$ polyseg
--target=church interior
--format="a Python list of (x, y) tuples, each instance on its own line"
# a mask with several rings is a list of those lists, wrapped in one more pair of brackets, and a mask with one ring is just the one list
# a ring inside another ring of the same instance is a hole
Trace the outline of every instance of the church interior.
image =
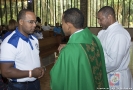
[(55, 26), (59, 25), (61, 28), (62, 20), (61, 20), (63, 12), (67, 9), (72, 8), (77, 8), (81, 10), (83, 14), (85, 19), (84, 24), (84, 28), (87, 27), (89, 28), (91, 32), (95, 35), (97, 35), (100, 30), (102, 29), (100, 25), (98, 24), (97, 15), (98, 10), (103, 6), (112, 6), (114, 9), (116, 13), (116, 18), (119, 23), (128, 31), (131, 37), (130, 56), (130, 60), (129, 67), (131, 71), (131, 72), (133, 76), (133, 0), (0, 0), (0, 33), (4, 32), (4, 29), (6, 32), (9, 22), (10, 19), (14, 19), (17, 20), (17, 16), (19, 11), (22, 9), (29, 9), (34, 12), (37, 18), (37, 26), (38, 24), (40, 30), (42, 30), (42, 37), (38, 37), (40, 54), (40, 59), (41, 65), (42, 67), (46, 67), (46, 69), (45, 73), (43, 77), (39, 79), (41, 84), (41, 90), (50, 90), (50, 74), (49, 74), (51, 69), (55, 63), (55, 62), (58, 58), (59, 52), (58, 53), (58, 48), (60, 44), (67, 44), (67, 42), (69, 39), (69, 37), (64, 35), (63, 31), (62, 33), (55, 34), (53, 30)]

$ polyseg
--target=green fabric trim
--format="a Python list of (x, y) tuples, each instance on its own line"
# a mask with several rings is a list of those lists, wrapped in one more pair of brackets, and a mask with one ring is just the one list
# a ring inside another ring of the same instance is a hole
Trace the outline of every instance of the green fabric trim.
[(102, 46), (100, 41), (94, 34), (93, 36), (95, 39), (97, 43), (98, 41), (97, 45), (98, 44), (100, 51), (101, 55), (102, 65), (103, 73), (106, 73), (104, 74), (103, 74), (104, 80), (104, 84), (106, 88), (110, 88), (109, 87), (107, 76), (106, 68), (104, 67), (106, 67), (105, 62), (105, 60)]
[(89, 64), (91, 67), (90, 66), (92, 73), (90, 74), (92, 74), (95, 87), (96, 90), (96, 88), (100, 88), (104, 87), (104, 89), (106, 85), (104, 85), (104, 74), (108, 75), (105, 73), (105, 70), (103, 74), (103, 65), (105, 69), (105, 64), (102, 64), (101, 56), (98, 45), (95, 39), (93, 38), (92, 44), (82, 44), (82, 45), (84, 49), (86, 54), (87, 54), (89, 62)]
[[(89, 70), (91, 74), (92, 72), (93, 74), (91, 64), (88, 57), (88, 54), (87, 54), (83, 44), (80, 44), (80, 45), (85, 53), (87, 60), (88, 58), (88, 62), (89, 66), (88, 64), (90, 70)], [(95, 81), (94, 83), (94, 78), (92, 74), (91, 75), (91, 76), (93, 80), (92, 79), (94, 89), (96, 90), (95, 83), (94, 85)]]

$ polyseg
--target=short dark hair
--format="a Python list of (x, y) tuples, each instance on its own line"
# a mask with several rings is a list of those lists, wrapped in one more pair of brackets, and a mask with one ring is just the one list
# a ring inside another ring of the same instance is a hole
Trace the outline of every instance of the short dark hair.
[(115, 20), (115, 12), (113, 8), (109, 6), (105, 6), (101, 8), (98, 12), (102, 12), (103, 15), (107, 17), (108, 15), (112, 15)]
[(24, 9), (20, 10), (20, 11), (18, 15), (17, 20), (19, 23), (19, 20), (25, 18), (26, 12), (33, 12), (31, 10), (27, 9)]
[(8, 30), (12, 31), (15, 30), (15, 29), (18, 25), (17, 21), (13, 19), (10, 19), (9, 21)]
[(41, 22), (41, 21), (40, 17), (36, 17), (36, 19), (40, 24)]
[(63, 17), (63, 18), (65, 22), (70, 22), (68, 23), (74, 24), (72, 25), (76, 28), (83, 28), (84, 22), (84, 18), (83, 14), (79, 9), (75, 8), (69, 8), (71, 9), (67, 9), (63, 14), (64, 14)]
[(35, 25), (37, 26), (35, 27), (40, 29), (40, 26), (39, 25)]

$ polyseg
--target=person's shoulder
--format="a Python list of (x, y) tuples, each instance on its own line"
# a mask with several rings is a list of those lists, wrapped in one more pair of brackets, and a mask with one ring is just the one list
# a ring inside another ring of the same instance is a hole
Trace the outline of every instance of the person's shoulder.
[(80, 52), (81, 48), (80, 49), (80, 44), (68, 43), (61, 51), (61, 52), (70, 54), (70, 55), (75, 53), (76, 52)]
[(105, 31), (106, 30), (100, 30), (97, 35), (98, 36), (102, 35)]
[(19, 42), (19, 38), (15, 33), (14, 31), (13, 33), (12, 33), (5, 38), (2, 43), (4, 45), (8, 45), (8, 44), (13, 46), (17, 48), (18, 42)]
[(43, 25), (45, 26), (42, 26), (42, 30), (43, 29), (47, 26)]
[(101, 29), (103, 30), (99, 30), (98, 32), (99, 33), (97, 34), (102, 33), (106, 30)]
[(114, 36), (118, 35), (122, 36), (126, 36), (124, 35), (129, 36), (130, 36), (129, 32), (120, 24), (117, 24), (114, 28), (114, 30), (113, 28), (110, 34)]
[(17, 48), (17, 46), (19, 42), (20, 37), (16, 36), (18, 35), (13, 34), (8, 41), (8, 43), (12, 45)]
[(10, 33), (6, 33), (8, 34), (6, 38), (3, 40), (7, 41), (11, 39), (10, 38), (14, 37), (15, 40), (16, 37), (14, 36), (18, 36), (14, 34), (16, 33), (13, 31), (13, 32), (9, 34)]
[(54, 28), (53, 26), (53, 30), (57, 29), (56, 25)]

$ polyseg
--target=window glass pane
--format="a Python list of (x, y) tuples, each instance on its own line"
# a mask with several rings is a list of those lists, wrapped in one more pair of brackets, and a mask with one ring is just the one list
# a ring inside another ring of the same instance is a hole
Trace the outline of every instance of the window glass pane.
[(24, 0), (23, 3), (23, 8), (26, 9), (27, 9), (28, 5), (27, 2), (28, 4), (27, 0)]
[(129, 27), (132, 28), (133, 28), (133, 0), (129, 0), (131, 1), (130, 4), (130, 12), (129, 23)]
[(37, 0), (36, 5), (37, 5), (36, 8), (36, 14), (39, 18), (40, 16), (40, 9), (41, 11), (40, 6), (41, 5), (40, 2), (41, 4), (40, 0)]
[[(56, 3), (56, 19), (55, 23), (60, 23), (62, 14), (61, 9), (61, 4), (63, 3), (59, 1), (61, 0), (58, 0)], [(55, 24), (54, 23), (54, 25), (55, 25)]]
[(18, 0), (17, 7), (18, 5), (18, 13), (22, 8), (22, 4), (21, 0)]
[(6, 24), (6, 4), (5, 0), (2, 0), (1, 2), (2, 14), (2, 20), (1, 24), (4, 25)]
[(1, 20), (2, 22), (2, 7), (1, 0), (0, 1), (0, 25), (2, 24)]
[(34, 0), (34, 10), (33, 10), (36, 15), (37, 13), (37, 0)]
[(17, 7), (16, 0), (13, 0), (11, 3), (11, 8), (12, 18), (16, 20), (17, 20), (17, 14), (18, 12)]
[(11, 12), (10, 8), (11, 4), (10, 6), (10, 0), (6, 0), (6, 22), (5, 23), (7, 24), (11, 17)]
[(58, 22), (59, 23), (61, 23), (61, 20), (63, 12), (64, 11), (69, 8), (74, 7), (80, 8), (80, 0), (55, 0), (57, 1), (53, 0), (41, 0), (41, 4), (42, 4), (39, 8), (38, 5), (38, 1), (36, 0), (34, 0), (34, 11), (36, 14), (37, 16), (39, 12), (37, 12), (37, 10), (38, 8), (41, 12), (40, 18), (42, 19), (42, 24), (43, 26), (45, 21), (46, 22), (52, 26), (56, 25), (54, 24)]

